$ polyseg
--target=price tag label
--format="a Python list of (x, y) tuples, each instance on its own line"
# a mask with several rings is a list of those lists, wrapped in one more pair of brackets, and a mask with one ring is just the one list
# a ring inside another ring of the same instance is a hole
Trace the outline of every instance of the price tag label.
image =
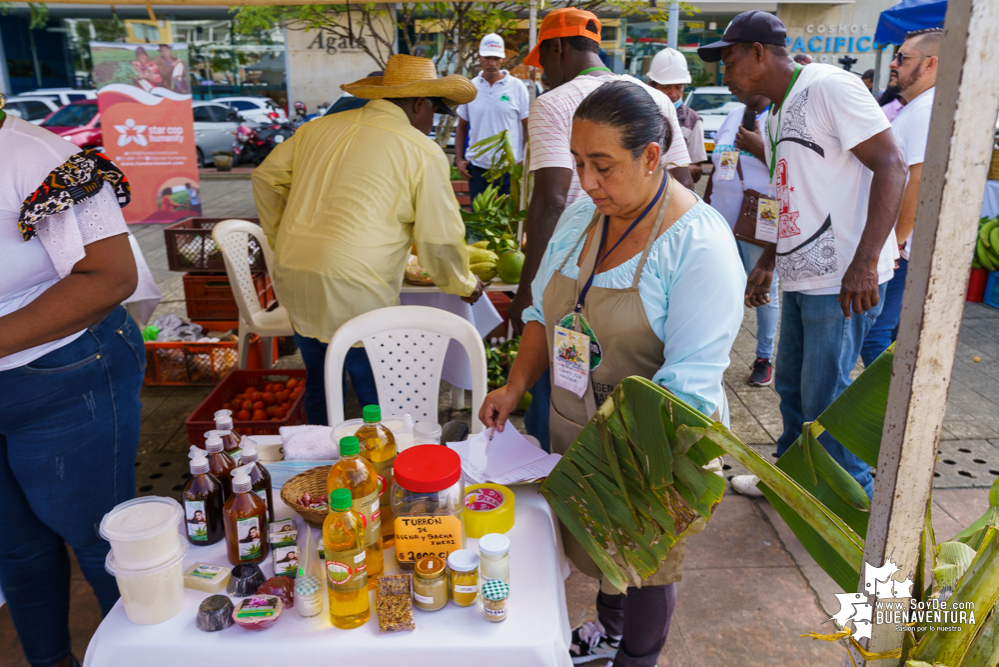
[(463, 548), (461, 519), (450, 515), (419, 515), (407, 517), (396, 517), (394, 521), (397, 558), (399, 562), (414, 562), (425, 556), (434, 556), (446, 560), (450, 552)]

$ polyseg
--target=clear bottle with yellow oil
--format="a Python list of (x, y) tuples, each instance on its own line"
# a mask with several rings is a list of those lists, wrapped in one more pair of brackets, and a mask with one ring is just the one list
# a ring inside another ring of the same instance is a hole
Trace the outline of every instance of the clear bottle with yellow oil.
[(330, 512), (324, 522), (323, 535), (325, 550), (325, 576), (328, 593), (331, 622), (336, 628), (349, 629), (359, 627), (368, 621), (370, 614), (370, 606), (367, 582), (366, 557), (363, 520), (359, 514), (352, 509), (353, 500), (349, 489), (339, 488), (330, 492)]
[(327, 478), (327, 494), (338, 488), (348, 488), (352, 497), (352, 509), (360, 515), (364, 524), (364, 536), (367, 553), (367, 569), (369, 580), (373, 582), (373, 578), (382, 573), (384, 566), (380, 511), (379, 486), (378, 477), (372, 464), (359, 455), (359, 439), (353, 436), (340, 439), (340, 460), (332, 466)]
[(381, 515), (383, 547), (388, 548), (394, 544), (394, 516), (390, 502), (393, 477), (393, 466), (397, 450), (394, 435), (389, 429), (380, 423), (381, 414), (379, 405), (369, 405), (363, 407), (362, 414), (364, 423), (354, 435), (360, 440), (360, 453), (374, 468), (379, 480), (379, 502)]

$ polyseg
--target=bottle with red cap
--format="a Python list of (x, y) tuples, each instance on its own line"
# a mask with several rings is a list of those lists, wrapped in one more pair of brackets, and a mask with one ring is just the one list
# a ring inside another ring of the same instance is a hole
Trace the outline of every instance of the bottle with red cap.
[(396, 556), (400, 570), (411, 572), (416, 561), (426, 556), (435, 556), (445, 561), (449, 554), (464, 547), (464, 532), (462, 522), (464, 487), (462, 479), (460, 458), (457, 453), (446, 447), (438, 445), (417, 445), (399, 453), (395, 459), (391, 499), (396, 537)]

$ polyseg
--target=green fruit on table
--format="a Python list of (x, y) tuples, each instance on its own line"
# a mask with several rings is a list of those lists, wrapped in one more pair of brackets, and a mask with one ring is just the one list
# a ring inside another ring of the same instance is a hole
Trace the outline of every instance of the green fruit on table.
[(525, 411), (528, 409), (532, 401), (532, 394), (529, 392), (525, 392), (518, 403), (518, 408)]
[(499, 258), (496, 254), (489, 250), (473, 246), (468, 246), (467, 248), (469, 259), (469, 264), (471, 265), (485, 263), (489, 263), (494, 265), (498, 262)]
[(519, 284), (525, 257), (521, 251), (511, 251), (504, 252), (497, 265), (497, 271), (500, 278), (505, 282), (511, 284)]
[(497, 276), (496, 263), (494, 262), (480, 262), (482, 263), (470, 264), (470, 271), (485, 283), (492, 281)]

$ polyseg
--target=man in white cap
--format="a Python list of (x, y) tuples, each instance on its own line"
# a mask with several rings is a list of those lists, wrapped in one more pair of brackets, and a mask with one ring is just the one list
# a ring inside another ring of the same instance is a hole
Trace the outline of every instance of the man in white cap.
[(686, 59), (678, 50), (667, 47), (656, 54), (652, 61), (649, 72), (650, 85), (664, 93), (673, 102), (677, 117), (690, 158), (689, 170), (693, 181), (697, 183), (702, 173), (702, 164), (707, 158), (704, 142), (703, 124), (700, 115), (682, 102), (685, 86), (692, 81)]
[[(455, 164), (462, 176), (470, 181), (469, 189), (472, 200), (489, 185), (484, 176), (491, 166), (494, 152), (483, 153), (469, 147), (482, 140), (491, 137), (505, 130), (509, 131), (515, 157), (519, 163), (523, 157), (523, 146), (526, 140), (530, 101), (527, 88), (524, 83), (501, 68), (506, 56), (504, 41), (498, 34), (488, 34), (482, 38), (479, 48), (479, 63), (481, 71), (472, 81), (478, 92), (473, 101), (456, 109), (459, 118), (455, 138)], [(508, 174), (498, 184), (501, 193), (510, 193), (510, 182)]]

